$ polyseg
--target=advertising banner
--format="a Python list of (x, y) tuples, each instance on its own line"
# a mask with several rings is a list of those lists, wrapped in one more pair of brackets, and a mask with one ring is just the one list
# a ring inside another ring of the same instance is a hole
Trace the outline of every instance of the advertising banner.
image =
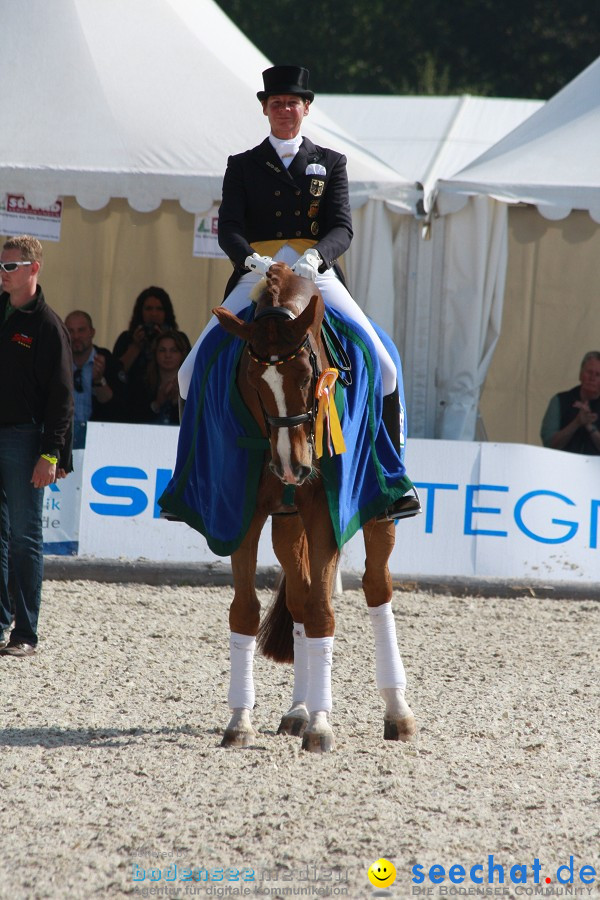
[[(594, 583), (600, 579), (599, 523), (600, 515), (600, 458), (582, 456), (530, 446), (412, 439), (408, 442), (407, 468), (420, 493), (424, 514), (399, 522), (390, 567), (394, 576), (462, 576)], [(79, 553), (89, 557), (208, 562), (229, 561), (211, 553), (203, 537), (184, 524), (160, 520), (157, 500), (172, 474), (179, 428), (90, 423), (84, 460)], [(365, 553), (360, 531), (342, 550), (342, 571), (362, 571)], [(277, 564), (270, 543), (270, 528), (268, 523), (261, 539), (258, 564), (263, 567)]]
[(195, 220), (193, 253), (193, 257), (215, 258), (227, 258), (225, 253), (221, 250), (218, 244), (217, 230), (218, 222), (218, 208), (215, 204), (208, 212), (196, 216)]
[(82, 473), (84, 453), (83, 449), (73, 450), (74, 471), (65, 478), (45, 488), (42, 519), (44, 553), (56, 555), (77, 555), (79, 548), (79, 531), (81, 504)]
[(62, 214), (62, 201), (58, 199), (48, 207), (36, 208), (27, 203), (23, 195), (7, 194), (0, 202), (0, 233), (8, 236), (28, 234), (40, 240), (52, 241), (56, 242), (60, 241)]

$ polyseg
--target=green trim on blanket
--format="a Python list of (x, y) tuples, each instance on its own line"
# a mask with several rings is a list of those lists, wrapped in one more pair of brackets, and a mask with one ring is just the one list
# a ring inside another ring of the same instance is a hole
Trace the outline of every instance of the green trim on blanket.
[[(373, 366), (371, 356), (365, 344), (351, 328), (338, 319), (335, 327), (358, 347), (362, 354), (368, 378), (368, 419), (370, 454), (380, 489), (382, 494), (367, 505), (356, 512), (342, 534), (340, 530), (338, 474), (334, 458), (324, 454), (320, 461), (320, 466), (337, 545), (340, 550), (365, 523), (380, 514), (396, 500), (405, 495), (413, 486), (411, 480), (405, 474), (395, 486), (388, 485), (376, 452), (376, 425), (374, 409), (374, 383)], [(343, 422), (343, 414), (345, 407), (345, 396), (344, 389), (336, 383), (335, 400), (340, 421)]]
[(266, 452), (269, 448), (269, 441), (263, 436), (258, 424), (253, 417), (242, 399), (236, 383), (239, 360), (245, 345), (241, 343), (229, 376), (228, 392), (232, 410), (248, 434), (238, 437), (238, 445), (248, 449), (248, 463), (244, 502), (240, 527), (236, 538), (229, 541), (222, 541), (209, 535), (202, 516), (185, 502), (182, 496), (194, 461), (199, 423), (202, 418), (207, 382), (211, 371), (221, 354), (231, 342), (238, 339), (228, 335), (216, 348), (209, 360), (202, 377), (199, 399), (195, 414), (193, 435), (188, 455), (179, 477), (174, 494), (163, 494), (159, 502), (162, 508), (176, 515), (193, 528), (203, 534), (210, 549), (216, 554), (222, 556), (229, 556), (239, 547), (247, 532), (256, 508), (256, 500)]

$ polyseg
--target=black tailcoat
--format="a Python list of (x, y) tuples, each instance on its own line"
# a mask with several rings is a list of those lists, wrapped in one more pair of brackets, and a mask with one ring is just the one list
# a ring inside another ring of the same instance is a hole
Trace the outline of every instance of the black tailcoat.
[[(222, 201), (219, 211), (218, 237), (220, 246), (233, 262), (235, 270), (226, 287), (226, 297), (245, 271), (244, 260), (254, 252), (251, 244), (269, 240), (306, 238), (313, 241), (323, 260), (321, 271), (330, 268), (349, 247), (353, 236), (345, 156), (332, 150), (316, 146), (305, 137), (289, 168), (285, 168), (268, 138), (255, 148), (230, 157), (224, 178)], [(309, 164), (316, 164), (325, 169), (325, 174), (305, 173)], [(336, 271), (341, 278), (341, 273), (336, 265)]]

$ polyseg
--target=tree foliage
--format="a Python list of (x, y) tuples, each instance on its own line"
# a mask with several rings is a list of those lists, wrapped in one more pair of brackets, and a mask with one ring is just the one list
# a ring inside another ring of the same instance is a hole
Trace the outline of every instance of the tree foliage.
[(325, 0), (308, 4), (292, 0), (281, 0), (265, 5), (263, 0), (217, 0), (221, 8), (260, 50), (276, 64), (287, 63), (306, 65), (311, 71), (311, 87), (318, 93), (407, 94), (471, 94), (503, 97), (548, 99), (595, 59), (600, 45), (600, 5), (589, 0), (474, 0), (350, 0)]

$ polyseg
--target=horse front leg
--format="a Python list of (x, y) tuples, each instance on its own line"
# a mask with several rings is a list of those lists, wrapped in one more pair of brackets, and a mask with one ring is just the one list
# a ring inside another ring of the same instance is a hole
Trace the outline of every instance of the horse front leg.
[(376, 659), (376, 681), (379, 692), (385, 702), (384, 725), (384, 740), (410, 741), (417, 731), (413, 713), (405, 698), (406, 676), (398, 646), (395, 623), (391, 605), (393, 587), (388, 565), (388, 561), (394, 546), (395, 527), (393, 522), (372, 520), (362, 526), (366, 552), (365, 571), (362, 581), (374, 636)]
[(311, 752), (329, 752), (335, 748), (334, 736), (329, 721), (332, 706), (331, 675), (335, 619), (331, 600), (339, 552), (335, 540), (324, 493), (313, 505), (305, 524), (307, 534), (310, 577), (310, 587), (304, 608), (304, 619), (308, 676), (306, 705), (310, 719), (303, 734), (302, 749)]
[(253, 662), (260, 615), (260, 605), (256, 594), (255, 581), (259, 537), (266, 518), (263, 514), (256, 513), (241, 545), (231, 558), (234, 587), (234, 597), (229, 610), (230, 640), (230, 680), (228, 700), (232, 713), (220, 746), (240, 748), (251, 746), (258, 736), (252, 724), (251, 713), (255, 703), (255, 695), (253, 675)]

